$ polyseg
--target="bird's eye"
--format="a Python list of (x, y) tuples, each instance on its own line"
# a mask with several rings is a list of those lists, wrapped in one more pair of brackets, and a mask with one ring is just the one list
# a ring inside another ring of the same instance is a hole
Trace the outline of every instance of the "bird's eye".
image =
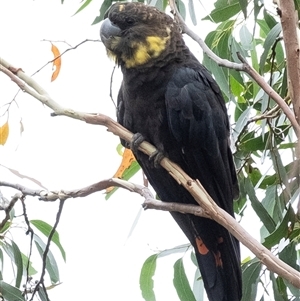
[(135, 23), (135, 20), (133, 18), (129, 17), (128, 16), (125, 20), (128, 25), (131, 25)]

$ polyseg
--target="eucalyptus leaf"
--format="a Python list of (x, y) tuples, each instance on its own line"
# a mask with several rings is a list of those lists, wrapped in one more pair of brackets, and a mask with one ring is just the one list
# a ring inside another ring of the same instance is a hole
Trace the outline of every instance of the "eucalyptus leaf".
[(16, 267), (16, 272), (15, 285), (18, 289), (20, 287), (23, 273), (23, 263), (21, 253), (19, 248), (15, 242), (13, 241), (12, 240), (10, 245), (7, 241), (4, 245), (3, 243), (3, 248), (4, 250), (10, 258), (15, 265)]
[[(53, 228), (52, 226), (45, 222), (41, 220), (32, 220), (29, 222), (39, 230), (48, 238)], [(52, 237), (52, 242), (54, 242), (57, 246), (59, 249), (64, 260), (65, 262), (66, 260), (66, 254), (64, 249), (61, 244), (59, 234), (55, 229), (55, 231)]]
[(96, 17), (93, 22), (92, 25), (94, 25), (100, 22), (104, 19), (104, 16), (110, 6), (112, 5), (113, 1), (114, 0), (104, 0), (101, 5), (99, 12), (100, 13), (99, 16)]
[(283, 219), (276, 228), (269, 236), (265, 237), (263, 244), (266, 248), (270, 248), (278, 244), (281, 239), (287, 237), (289, 230), (289, 223), (291, 212), (291, 208), (289, 208), (286, 212)]
[(86, 0), (74, 14), (75, 15), (81, 11), (89, 5), (92, 1), (93, 0)]
[[(50, 277), (52, 283), (54, 283), (54, 284), (60, 281), (59, 272), (57, 264), (55, 259), (51, 251), (49, 249), (46, 258), (46, 269)], [(42, 259), (44, 259), (43, 258), (45, 251), (46, 245), (40, 238), (40, 237), (35, 234), (34, 235), (34, 241), (38, 251)]]
[(153, 289), (154, 285), (153, 281), (153, 277), (155, 273), (156, 267), (156, 263), (158, 256), (159, 255), (155, 254), (147, 258), (147, 260), (145, 261), (141, 270), (140, 277), (140, 287), (142, 294), (143, 298), (147, 301), (156, 301), (155, 294)]
[(203, 20), (212, 20), (216, 23), (217, 23), (229, 20), (230, 18), (234, 16), (241, 11), (241, 8), (239, 2), (235, 0), (230, 1), (230, 2), (222, 0), (218, 0), (215, 4), (215, 8), (210, 14), (203, 18)]
[(266, 38), (264, 44), (264, 50), (261, 56), (260, 65), (260, 69), (263, 73), (264, 69), (264, 66), (268, 55), (271, 48), (275, 42), (279, 34), (281, 33), (282, 29), (280, 22), (271, 29)]
[(245, 180), (245, 188), (248, 194), (252, 206), (254, 210), (269, 232), (270, 233), (271, 233), (275, 230), (276, 226), (272, 218), (264, 207), (259, 201), (256, 196), (254, 188), (251, 182), (247, 177)]
[(183, 259), (181, 258), (175, 262), (174, 267), (174, 274), (173, 283), (176, 290), (178, 296), (181, 301), (196, 301), (195, 297), (188, 281), (183, 263)]
[(243, 286), (243, 292), (242, 301), (256, 300), (255, 299), (257, 291), (257, 285), (260, 279), (259, 275), (260, 275), (261, 268), (261, 264), (258, 259), (254, 259), (250, 261), (249, 261), (242, 265), (242, 277), (244, 285)]
[(25, 301), (25, 299), (21, 291), (17, 288), (1, 280), (0, 281), (0, 291), (5, 301)]

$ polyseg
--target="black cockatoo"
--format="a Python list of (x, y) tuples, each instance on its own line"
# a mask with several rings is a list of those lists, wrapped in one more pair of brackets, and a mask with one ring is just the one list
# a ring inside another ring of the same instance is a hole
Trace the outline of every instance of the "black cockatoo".
[[(229, 122), (223, 97), (219, 87), (209, 72), (194, 56), (184, 42), (180, 28), (171, 17), (155, 8), (138, 2), (126, 3), (117, 1), (107, 12), (99, 35), (109, 54), (122, 69), (123, 79), (118, 96), (118, 122), (133, 133), (137, 133), (137, 141), (145, 140), (153, 144), (159, 152), (177, 164), (191, 177), (199, 180), (216, 203), (234, 217), (233, 200), (238, 194), (237, 178), (229, 143)], [(172, 215), (193, 246), (208, 297), (210, 301), (240, 301), (242, 289), (239, 242), (224, 228), (212, 220), (188, 214), (173, 212)], [(197, 204), (192, 196), (181, 186), (161, 167), (156, 164), (135, 147), (134, 154), (151, 184), (162, 201), (189, 204)]]

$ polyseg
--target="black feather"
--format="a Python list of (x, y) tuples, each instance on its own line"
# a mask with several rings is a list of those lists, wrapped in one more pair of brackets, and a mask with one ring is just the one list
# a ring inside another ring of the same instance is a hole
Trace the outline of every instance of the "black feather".
[[(225, 104), (220, 89), (209, 72), (202, 66), (185, 45), (178, 26), (171, 18), (158, 10), (137, 2), (133, 3), (115, 3), (107, 14), (121, 30), (119, 45), (114, 46), (117, 50), (116, 54), (123, 73), (123, 79), (118, 98), (118, 121), (125, 127), (134, 133), (140, 133), (161, 152), (177, 164), (194, 179), (198, 179), (217, 204), (233, 216), (233, 200), (238, 192), (238, 185), (229, 142), (229, 124)], [(227, 230), (212, 220), (176, 212), (172, 215), (194, 247), (197, 259), (207, 293), (210, 301), (239, 301), (241, 297), (241, 276), (239, 243)], [(192, 196), (181, 186), (162, 167), (156, 168), (146, 155), (138, 151), (135, 155), (149, 181), (162, 201), (196, 204)], [(169, 40), (160, 56), (151, 58), (147, 63), (129, 68), (125, 66), (128, 54), (136, 50), (125, 49), (139, 42), (144, 43), (147, 37), (155, 35), (164, 37), (169, 33)], [(113, 50), (110, 43), (106, 42), (109, 35), (106, 31), (103, 41), (108, 49)], [(130, 25), (123, 23), (128, 15), (136, 21)], [(127, 55), (122, 57), (122, 51)]]

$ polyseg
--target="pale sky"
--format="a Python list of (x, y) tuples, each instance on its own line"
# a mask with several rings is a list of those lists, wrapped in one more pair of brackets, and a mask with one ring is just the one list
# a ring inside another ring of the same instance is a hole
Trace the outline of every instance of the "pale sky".
[[(142, 213), (138, 223), (130, 237), (128, 237), (132, 225), (141, 207), (142, 198), (126, 191), (121, 190), (106, 202), (103, 195), (99, 193), (80, 199), (69, 199), (66, 203), (58, 229), (62, 243), (67, 254), (67, 263), (64, 264), (55, 246), (51, 246), (59, 265), (62, 284), (49, 292), (52, 301), (71, 300), (125, 300), (138, 301), (143, 300), (139, 288), (139, 273), (145, 259), (156, 251), (187, 243), (186, 239), (168, 213), (148, 210)], [(21, 173), (39, 180), (47, 189), (73, 189), (83, 187), (112, 176), (121, 162), (116, 150), (119, 140), (103, 127), (90, 125), (64, 117), (50, 118), (51, 111), (30, 96), (20, 92), (16, 99), (18, 104), (11, 107), (9, 121), (11, 132), (5, 147), (0, 146), (0, 164), (17, 170)], [(100, 25), (90, 26), (96, 15), (102, 1), (93, 0), (89, 7), (74, 17), (71, 17), (80, 5), (79, 1), (65, 1), (64, 5), (60, 5), (60, 0), (52, 1), (13, 0), (9, 1), (0, 0), (0, 55), (16, 67), (22, 68), (29, 76), (53, 58), (50, 43), (40, 40), (65, 41), (74, 46), (86, 39), (98, 39)], [(69, 52), (62, 57), (61, 73), (55, 81), (50, 83), (52, 68), (50, 64), (33, 78), (47, 90), (54, 100), (67, 107), (77, 110), (89, 112), (100, 112), (114, 118), (115, 110), (109, 96), (110, 75), (114, 64), (107, 59), (104, 47), (100, 42), (89, 42)], [(178, 299), (172, 283), (173, 264), (182, 254), (176, 254), (169, 260), (163, 258), (159, 260), (155, 281), (157, 301)], [(29, 219), (42, 219), (53, 225), (58, 204), (39, 202), (37, 198), (28, 197), (26, 201)], [(0, 72), (0, 106), (11, 101), (19, 88)], [(1, 178), (7, 181), (16, 182), (32, 188), (39, 188), (28, 180), (19, 178), (0, 166)], [(17, 228), (12, 235), (26, 255), (30, 239), (23, 234), (23, 230)], [(258, 237), (259, 223), (251, 217), (243, 221), (249, 231)], [(114, 95), (118, 90), (121, 74), (117, 74), (114, 81)], [(54, 42), (61, 52), (69, 47), (64, 43)], [(1, 188), (8, 199), (15, 191)], [(140, 174), (131, 180), (142, 185), (142, 178)], [(33, 260), (35, 269), (40, 270), (38, 258)], [(20, 115), (25, 131), (20, 135)], [(191, 280), (195, 269), (190, 263)], [(242, 259), (251, 253), (243, 251)], [(201, 53), (200, 48), (195, 48), (196, 53)], [(17, 207), (17, 212), (21, 214), (21, 208)]]

